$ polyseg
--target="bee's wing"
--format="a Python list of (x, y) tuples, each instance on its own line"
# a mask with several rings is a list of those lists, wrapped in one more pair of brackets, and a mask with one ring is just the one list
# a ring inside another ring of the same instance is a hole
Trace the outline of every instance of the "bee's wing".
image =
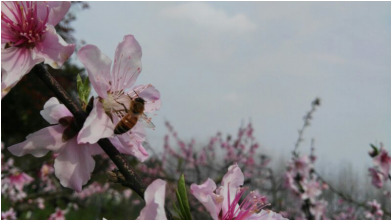
[(141, 121), (143, 123), (145, 127), (153, 129), (155, 128), (155, 126), (151, 121), (151, 119), (146, 116), (148, 115), (145, 115), (144, 113), (139, 116), (139, 121)]

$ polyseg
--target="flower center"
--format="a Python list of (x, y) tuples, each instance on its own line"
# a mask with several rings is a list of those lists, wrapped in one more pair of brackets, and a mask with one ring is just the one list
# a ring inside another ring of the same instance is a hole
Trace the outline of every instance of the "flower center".
[(253, 191), (249, 192), (248, 194), (239, 205), (239, 202), (241, 198), (244, 194), (247, 189), (245, 188), (239, 188), (231, 204), (230, 200), (229, 203), (229, 207), (227, 212), (223, 218), (223, 220), (243, 220), (247, 219), (251, 216), (256, 213), (258, 213), (264, 208), (270, 205), (271, 204), (266, 204), (266, 197), (260, 195)]
[[(2, 25), (7, 25), (4, 29), (2, 27), (2, 38), (7, 40), (6, 48), (11, 46), (20, 47), (34, 48), (37, 42), (41, 41), (43, 34), (47, 32), (46, 25), (48, 21), (49, 13), (49, 7), (50, 6), (46, 5), (46, 14), (44, 20), (38, 17), (38, 11), (37, 2), (10, 2), (6, 3), (2, 2), (4, 8), (8, 9), (9, 13), (5, 13), (1, 12)], [(44, 10), (44, 7), (39, 9)]]
[(106, 98), (101, 100), (103, 107), (106, 113), (113, 113), (117, 114), (126, 113), (126, 109), (129, 110), (130, 100), (129, 96), (127, 95), (121, 90), (122, 91), (117, 91), (113, 92), (109, 91)]

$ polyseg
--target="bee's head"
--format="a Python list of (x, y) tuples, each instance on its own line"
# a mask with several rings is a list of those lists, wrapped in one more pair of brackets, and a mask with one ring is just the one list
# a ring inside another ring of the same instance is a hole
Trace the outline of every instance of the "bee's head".
[(141, 102), (139, 103), (145, 104), (145, 100), (142, 98), (138, 97), (134, 100), (137, 102)]

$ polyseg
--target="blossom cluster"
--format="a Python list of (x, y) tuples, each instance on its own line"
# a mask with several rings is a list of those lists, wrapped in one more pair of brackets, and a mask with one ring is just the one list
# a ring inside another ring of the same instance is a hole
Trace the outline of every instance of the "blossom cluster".
[(323, 190), (327, 190), (329, 186), (325, 183), (322, 183), (317, 177), (314, 172), (314, 162), (316, 161), (316, 157), (314, 154), (314, 148), (310, 156), (306, 155), (295, 157), (291, 161), (288, 166), (287, 172), (285, 174), (285, 186), (291, 190), (292, 194), (300, 199), (300, 208), (303, 210), (307, 210), (314, 216), (316, 220), (320, 220), (325, 217), (326, 208), (328, 204), (325, 200), (319, 198), (321, 195)]

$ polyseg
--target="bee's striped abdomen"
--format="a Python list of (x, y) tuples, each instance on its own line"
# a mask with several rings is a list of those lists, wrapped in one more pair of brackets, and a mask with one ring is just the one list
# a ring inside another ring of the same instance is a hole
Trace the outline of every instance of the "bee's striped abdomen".
[(138, 117), (130, 114), (129, 114), (122, 118), (121, 120), (117, 125), (114, 130), (114, 134), (122, 134), (132, 129), (136, 124), (138, 120)]

